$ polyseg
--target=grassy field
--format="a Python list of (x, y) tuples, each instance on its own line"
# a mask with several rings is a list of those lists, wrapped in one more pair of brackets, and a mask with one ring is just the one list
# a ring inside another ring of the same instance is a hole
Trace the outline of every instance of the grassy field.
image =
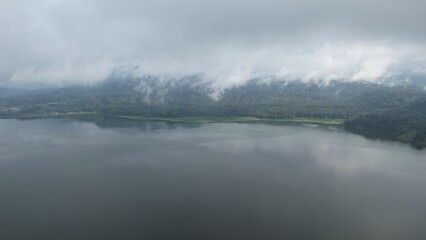
[(2, 117), (3, 118), (15, 118), (19, 119), (42, 118), (69, 117), (87, 116), (94, 115), (101, 115), (118, 118), (131, 120), (152, 121), (180, 122), (185, 123), (227, 123), (231, 122), (242, 123), (259, 123), (282, 124), (294, 123), (307, 124), (334, 125), (339, 125), (343, 124), (343, 119), (328, 119), (306, 118), (278, 119), (274, 119), (251, 117), (183, 117), (175, 118), (157, 117), (135, 116), (120, 115), (104, 114), (93, 112), (70, 112), (68, 113), (60, 113), (40, 115), (12, 116)]
[(160, 121), (179, 122), (202, 123), (211, 123), (242, 122), (275, 123), (305, 123), (327, 125), (341, 125), (344, 121), (340, 119), (321, 119), (305, 118), (283, 119), (274, 119), (251, 117), (189, 117), (173, 118), (153, 117), (133, 116), (113, 115), (116, 117), (126, 119), (140, 120), (151, 121)]
[(22, 119), (41, 118), (53, 118), (57, 117), (76, 116), (84, 116), (95, 115), (99, 115), (99, 113), (93, 112), (69, 112), (67, 113), (54, 113), (44, 114), (24, 115), (14, 115), (4, 116), (0, 116), (0, 118), (7, 119)]

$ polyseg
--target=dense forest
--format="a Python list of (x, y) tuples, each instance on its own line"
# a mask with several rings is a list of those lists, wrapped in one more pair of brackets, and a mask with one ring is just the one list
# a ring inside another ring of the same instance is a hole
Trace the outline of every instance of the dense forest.
[(169, 78), (159, 79), (155, 77), (149, 76), (144, 78), (118, 79), (111, 79), (92, 86), (73, 86), (55, 89), (45, 89), (30, 91), (6, 97), (0, 98), (0, 116), (52, 115), (56, 113), (79, 112), (91, 112), (138, 116), (177, 117), (186, 116), (248, 116), (268, 118), (331, 118), (348, 119), (369, 113), (381, 113), (407, 105), (425, 94), (423, 90), (414, 86), (401, 86), (391, 87), (375, 84), (358, 82), (354, 83), (334, 82), (327, 84), (314, 84), (310, 83), (277, 81), (266, 82), (255, 79), (245, 84), (224, 89), (213, 88), (212, 83), (202, 81), (199, 77), (187, 77), (179, 79)]
[(414, 146), (418, 148), (426, 147), (426, 98), (421, 98), (406, 106), (393, 110), (388, 111), (382, 114), (369, 114), (357, 117), (357, 118), (345, 121), (345, 128), (353, 132), (361, 134), (371, 138), (376, 138), (394, 140), (410, 143)]
[(62, 88), (27, 91), (2, 91), (10, 94), (0, 95), (0, 117), (52, 116), (69, 113), (86, 112), (116, 115), (175, 118), (180, 117), (253, 117), (273, 119), (302, 118), (341, 119), (345, 120), (345, 128), (361, 134), (379, 132), (383, 134), (373, 134), (378, 137), (424, 144), (425, 126), (426, 93), (422, 88), (412, 85), (388, 86), (364, 82), (354, 82), (304, 83), (300, 81), (282, 81), (278, 80), (266, 81), (259, 79), (254, 79), (244, 84), (226, 88), (215, 87), (213, 83), (204, 81), (199, 76), (189, 76), (181, 78), (147, 76), (140, 78), (112, 78), (91, 86), (71, 86)]

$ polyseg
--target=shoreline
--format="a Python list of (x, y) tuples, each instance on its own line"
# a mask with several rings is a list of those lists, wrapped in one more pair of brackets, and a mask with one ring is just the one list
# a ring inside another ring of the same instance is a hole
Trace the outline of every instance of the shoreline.
[(340, 119), (328, 119), (306, 118), (298, 118), (276, 119), (267, 118), (249, 117), (180, 117), (156, 117), (138, 116), (124, 115), (112, 114), (108, 114), (93, 112), (71, 112), (69, 113), (62, 113), (41, 115), (9, 116), (0, 116), (0, 119), (30, 119), (53, 118), (69, 117), (88, 116), (104, 116), (130, 120), (151, 121), (160, 121), (182, 123), (233, 123), (231, 122), (240, 123), (283, 123), (281, 124), (289, 123), (312, 124), (339, 126), (343, 125), (344, 120)]

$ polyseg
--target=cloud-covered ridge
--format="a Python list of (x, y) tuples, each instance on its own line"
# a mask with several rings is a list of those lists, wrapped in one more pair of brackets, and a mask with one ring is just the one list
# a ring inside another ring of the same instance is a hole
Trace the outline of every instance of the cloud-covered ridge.
[(275, 0), (252, 1), (238, 0), (233, 1), (223, 0), (210, 1), (188, 0), (177, 1), (165, 0), (93, 0), (89, 1), (75, 0), (4, 0), (0, 8), (0, 26), (2, 30), (0, 41), (0, 85), (19, 86), (59, 86), (77, 83), (91, 83), (103, 80), (122, 65), (138, 66), (135, 74), (177, 75), (200, 74), (220, 88), (241, 84), (249, 79), (269, 76), (306, 81), (328, 81), (333, 80), (386, 82), (396, 78), (403, 80), (426, 75), (426, 33), (424, 29), (426, 2), (414, 0), (368, 0), (350, 1), (328, 0), (323, 1)]

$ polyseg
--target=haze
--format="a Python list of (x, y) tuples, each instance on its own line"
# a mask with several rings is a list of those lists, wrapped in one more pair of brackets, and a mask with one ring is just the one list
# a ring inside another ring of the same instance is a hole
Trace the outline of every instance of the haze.
[(411, 82), (417, 78), (426, 74), (426, 34), (424, 30), (426, 2), (418, 0), (301, 1), (297, 0), (282, 1), (274, 0), (253, 1), (241, 0), (230, 1), (226, 0), (207, 1), (193, 0), (170, 1), (164, 0), (122, 0), (118, 1), (46, 0), (35, 1), (23, 0), (1, 0), (0, 5), (0, 86), (33, 88), (97, 82), (107, 78), (118, 68), (128, 70), (135, 74), (177, 75), (198, 74), (220, 86), (229, 86), (239, 84), (251, 79), (271, 76), (293, 80), (298, 79), (305, 81), (326, 81), (335, 80), (354, 81), (363, 80), (391, 84), (395, 81)]

